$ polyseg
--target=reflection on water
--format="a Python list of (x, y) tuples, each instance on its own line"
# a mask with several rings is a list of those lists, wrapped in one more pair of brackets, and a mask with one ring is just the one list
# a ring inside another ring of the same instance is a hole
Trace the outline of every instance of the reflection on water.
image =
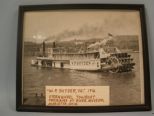
[[(110, 86), (110, 104), (112, 105), (139, 104), (141, 103), (141, 98), (140, 100), (141, 95), (140, 88), (140, 83), (139, 68), (138, 53), (134, 53), (133, 55), (135, 63), (136, 63), (135, 68), (133, 72), (125, 73), (119, 73), (115, 74), (102, 72), (95, 72), (79, 71), (67, 69), (48, 69), (46, 68), (42, 69), (30, 66), (30, 62), (32, 57), (25, 57), (24, 62), (24, 69), (23, 74), (24, 72), (23, 81), (24, 81), (23, 90), (24, 100), (24, 104), (35, 105), (41, 105), (45, 103), (44, 93), (46, 84), (47, 85), (60, 86), (78, 86), (82, 85), (83, 86)], [(40, 96), (42, 97), (37, 97), (35, 96)]]

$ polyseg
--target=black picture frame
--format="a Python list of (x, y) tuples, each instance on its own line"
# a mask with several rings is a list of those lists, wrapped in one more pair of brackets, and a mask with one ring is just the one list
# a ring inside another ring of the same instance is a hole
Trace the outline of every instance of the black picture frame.
[[(67, 112), (71, 113), (72, 112), (78, 113), (85, 112), (83, 113), (90, 112), (114, 112), (143, 111), (147, 111), (151, 110), (151, 101), (150, 86), (150, 82), (149, 63), (148, 48), (147, 35), (146, 26), (145, 13), (145, 9), (143, 4), (56, 4), (52, 5), (29, 5), (19, 6), (18, 26), (18, 30), (17, 37), (18, 38), (17, 42), (17, 46), (16, 73), (16, 109), (17, 111), (36, 112)], [(144, 76), (145, 77), (147, 78), (144, 78), (144, 92), (145, 90), (144, 96), (145, 104), (141, 105), (129, 105), (109, 106), (66, 106), (68, 107), (62, 106), (41, 106), (23, 105), (22, 102), (22, 66), (23, 38), (23, 31), (24, 17), (24, 13), (26, 12), (33, 11), (37, 11), (56, 10), (70, 10), (72, 9), (92, 9), (121, 10), (135, 10), (139, 11), (140, 15), (141, 25), (141, 33), (143, 40), (142, 38), (143, 56)]]

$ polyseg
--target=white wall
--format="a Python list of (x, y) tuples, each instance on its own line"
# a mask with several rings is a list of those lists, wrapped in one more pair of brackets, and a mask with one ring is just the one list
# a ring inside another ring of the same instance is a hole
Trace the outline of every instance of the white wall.
[(150, 60), (151, 81), (152, 101), (153, 107), (154, 105), (154, 83), (154, 73), (153, 69), (154, 69), (154, 20), (154, 0), (0, 0), (0, 116), (54, 116), (52, 115), (61, 116), (82, 116), (80, 115), (87, 116), (154, 116), (154, 110), (150, 112), (134, 112), (112, 113), (90, 113), (92, 114), (87, 113), (83, 114), (84, 113), (78, 114), (66, 114), (68, 113), (63, 114), (57, 113), (59, 114), (51, 113), (38, 113), (20, 112), (16, 112), (15, 109), (15, 99), (16, 95), (15, 94), (16, 72), (16, 54), (17, 32), (17, 23), (18, 13), (17, 9), (20, 4), (26, 5), (27, 4), (53, 4), (66, 3), (64, 4), (71, 3), (113, 3), (134, 4), (145, 4), (146, 9), (147, 29), (148, 33), (148, 37)]

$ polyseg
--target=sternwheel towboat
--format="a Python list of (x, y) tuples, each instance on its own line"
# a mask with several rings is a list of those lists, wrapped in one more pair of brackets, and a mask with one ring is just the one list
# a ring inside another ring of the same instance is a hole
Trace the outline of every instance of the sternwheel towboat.
[[(56, 47), (54, 41), (52, 48), (48, 48), (46, 52), (46, 45), (45, 41), (43, 42), (42, 49), (42, 56), (39, 56), (34, 59), (31, 60), (31, 65), (33, 66), (49, 68), (66, 68), (76, 70), (95, 71), (102, 71), (114, 73), (127, 72), (132, 71), (134, 68), (135, 63), (133, 61), (133, 57), (132, 59), (131, 55), (126, 52), (121, 52), (118, 48), (111, 45), (111, 42), (108, 42), (112, 39), (105, 39), (105, 40), (93, 43), (94, 44), (89, 44), (88, 48), (86, 45), (86, 50), (84, 49), (85, 50), (72, 51), (68, 49), (60, 47)], [(75, 45), (74, 48), (75, 50)]]

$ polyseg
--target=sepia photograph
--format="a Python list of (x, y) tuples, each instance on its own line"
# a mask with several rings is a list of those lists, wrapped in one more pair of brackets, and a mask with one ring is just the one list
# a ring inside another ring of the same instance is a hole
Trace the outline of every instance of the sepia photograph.
[(22, 39), (21, 62), (21, 70), (22, 68), (20, 79), (21, 95), (21, 106), (32, 106), (50, 107), (61, 106), (70, 107), (91, 106), (95, 107), (100, 106), (104, 107), (111, 106), (129, 106), (145, 105), (145, 80), (143, 42), (142, 25), (140, 10), (122, 9), (124, 10), (116, 9), (81, 9), (73, 9), (35, 10), (25, 11), (22, 16), (22, 33), (19, 39)]

